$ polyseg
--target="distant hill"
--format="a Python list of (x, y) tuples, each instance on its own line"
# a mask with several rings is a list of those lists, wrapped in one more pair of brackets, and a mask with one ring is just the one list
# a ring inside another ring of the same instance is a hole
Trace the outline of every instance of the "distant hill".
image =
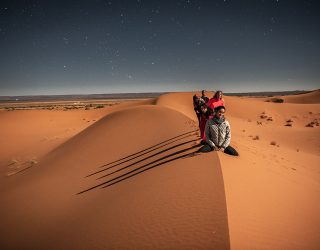
[(231, 96), (277, 96), (294, 95), (302, 94), (307, 93), (312, 91), (299, 90), (295, 90), (293, 91), (280, 91), (270, 92), (272, 91), (266, 92), (254, 92), (236, 93), (224, 93), (224, 95)]
[(158, 92), (156, 93), (127, 93), (105, 94), (99, 94), (77, 95), (39, 95), (17, 96), (0, 96), (0, 102), (7, 102), (5, 103), (12, 102), (22, 101), (27, 102), (32, 102), (36, 101), (37, 102), (60, 101), (77, 100), (100, 99), (134, 99), (155, 98), (167, 92)]

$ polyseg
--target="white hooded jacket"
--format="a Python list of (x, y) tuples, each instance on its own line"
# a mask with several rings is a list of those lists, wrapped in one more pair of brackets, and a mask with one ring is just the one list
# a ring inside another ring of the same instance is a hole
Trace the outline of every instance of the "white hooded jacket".
[(216, 123), (213, 119), (211, 119), (207, 121), (205, 129), (206, 141), (212, 148), (218, 147), (221, 148), (225, 148), (229, 146), (231, 139), (231, 130), (229, 122), (225, 120), (220, 124)]

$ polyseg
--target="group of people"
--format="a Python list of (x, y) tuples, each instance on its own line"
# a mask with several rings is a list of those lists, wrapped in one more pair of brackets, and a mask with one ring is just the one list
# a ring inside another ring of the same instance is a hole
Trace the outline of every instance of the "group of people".
[(229, 122), (225, 119), (224, 115), (226, 110), (224, 100), (222, 97), (222, 91), (216, 91), (213, 97), (210, 99), (205, 95), (205, 91), (203, 89), (200, 97), (196, 95), (193, 96), (193, 101), (194, 109), (198, 119), (199, 126), (202, 146), (199, 150), (201, 152), (218, 151), (222, 151), (227, 154), (237, 156), (238, 152), (234, 148), (230, 146), (231, 134), (231, 130)]

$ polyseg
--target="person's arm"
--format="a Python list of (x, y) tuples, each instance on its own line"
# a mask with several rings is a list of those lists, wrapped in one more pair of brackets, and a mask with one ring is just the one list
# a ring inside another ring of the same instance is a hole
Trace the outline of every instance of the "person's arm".
[(221, 148), (225, 149), (227, 147), (230, 145), (231, 137), (231, 130), (230, 125), (228, 121), (224, 122), (226, 123), (226, 132), (225, 139), (222, 145), (221, 144)]
[(213, 149), (216, 147), (212, 140), (211, 139), (210, 127), (210, 123), (211, 123), (209, 119), (206, 124), (205, 129), (206, 141), (209, 146)]
[(207, 107), (206, 118), (208, 119), (212, 118), (210, 117), (213, 116), (213, 110), (209, 107)]
[(220, 106), (225, 106), (224, 99), (221, 99)]

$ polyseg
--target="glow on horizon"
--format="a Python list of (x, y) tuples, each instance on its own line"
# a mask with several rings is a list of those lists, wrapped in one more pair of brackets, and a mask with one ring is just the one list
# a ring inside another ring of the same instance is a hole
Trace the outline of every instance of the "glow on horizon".
[(141, 85), (134, 84), (134, 86), (126, 84), (119, 84), (111, 86), (100, 86), (102, 85), (87, 87), (89, 86), (83, 86), (75, 88), (74, 86), (70, 87), (66, 86), (62, 88), (53, 87), (43, 88), (35, 88), (8, 90), (1, 90), (0, 96), (48, 95), (75, 95), (98, 94), (107, 94), (130, 93), (140, 93), (163, 92), (195, 92), (203, 90), (212, 91), (221, 90), (226, 93), (236, 93), (259, 92), (266, 92), (289, 91), (302, 90), (311, 91), (319, 88), (319, 84), (304, 84), (294, 83), (296, 84), (288, 83), (282, 83), (280, 84), (267, 82), (263, 84), (258, 84), (246, 82), (228, 83), (229, 84), (219, 83), (190, 83), (185, 82), (176, 84), (170, 83), (156, 84), (139, 84)]

